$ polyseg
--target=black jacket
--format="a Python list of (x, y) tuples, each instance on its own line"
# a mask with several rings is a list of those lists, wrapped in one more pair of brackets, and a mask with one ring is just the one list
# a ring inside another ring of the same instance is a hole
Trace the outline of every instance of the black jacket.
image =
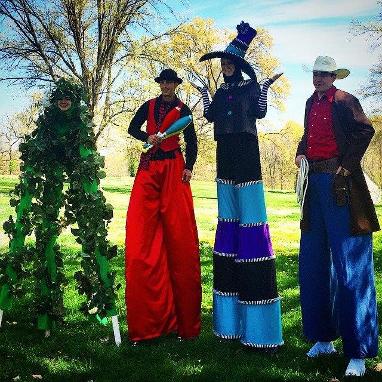
[(260, 91), (260, 86), (255, 80), (249, 80), (233, 84), (223, 84), (216, 92), (205, 116), (208, 121), (214, 123), (214, 135), (216, 140), (218, 135), (226, 134), (246, 132), (257, 136), (256, 119), (264, 118), (266, 114), (266, 109), (260, 113), (258, 102)]

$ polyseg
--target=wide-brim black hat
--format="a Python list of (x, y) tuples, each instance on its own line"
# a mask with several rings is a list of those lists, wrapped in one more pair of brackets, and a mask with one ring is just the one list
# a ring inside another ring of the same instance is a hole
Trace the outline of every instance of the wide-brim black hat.
[(177, 83), (180, 84), (184, 81), (176, 75), (178, 74), (172, 69), (164, 69), (160, 74), (159, 76), (154, 79), (156, 83), (157, 82), (158, 83), (164, 80), (168, 81), (172, 81)]
[(245, 55), (250, 43), (257, 33), (249, 24), (242, 21), (237, 27), (238, 34), (236, 38), (230, 43), (224, 51), (217, 51), (208, 53), (202, 56), (199, 61), (203, 61), (215, 58), (225, 58), (229, 59), (245, 73), (252, 79), (256, 79), (256, 75), (254, 70), (252, 67), (244, 58)]
[(230, 60), (252, 79), (256, 79), (257, 78), (254, 70), (252, 67), (246, 60), (239, 56), (229, 52), (225, 51), (214, 51), (216, 52), (211, 52), (204, 55), (199, 59), (200, 62), (211, 59), (216, 58), (226, 58)]

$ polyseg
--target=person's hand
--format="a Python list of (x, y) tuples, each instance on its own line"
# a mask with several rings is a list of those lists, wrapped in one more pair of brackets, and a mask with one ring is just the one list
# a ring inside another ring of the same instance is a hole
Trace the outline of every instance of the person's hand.
[(280, 77), (283, 75), (283, 72), (279, 73), (278, 73), (271, 77), (272, 82), (274, 82)]
[(157, 134), (152, 134), (154, 135), (150, 135), (147, 139), (147, 142), (150, 144), (154, 146), (160, 144), (162, 142), (162, 138), (156, 135)]
[(340, 165), (336, 172), (336, 174), (340, 174), (344, 176), (348, 176), (350, 175), (350, 171), (349, 171), (343, 167), (341, 166)]
[(302, 158), (303, 159), (306, 159), (306, 156), (304, 155), (298, 155), (297, 157), (296, 155), (295, 162), (296, 166), (299, 167), (300, 167), (301, 163)]
[(183, 172), (182, 177), (182, 181), (186, 183), (187, 183), (191, 180), (192, 174), (192, 172), (188, 169), (184, 169)]

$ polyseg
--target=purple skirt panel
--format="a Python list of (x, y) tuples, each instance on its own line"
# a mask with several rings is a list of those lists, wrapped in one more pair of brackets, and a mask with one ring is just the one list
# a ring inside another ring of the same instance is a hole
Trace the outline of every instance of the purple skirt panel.
[(270, 237), (269, 228), (268, 224), (262, 224), (264, 225), (246, 227), (240, 225), (238, 235), (239, 235), (238, 248), (238, 255), (237, 260), (249, 260), (254, 259), (267, 258), (273, 256), (273, 251)]
[(238, 250), (239, 228), (239, 222), (232, 222), (218, 221), (216, 232), (215, 239), (214, 251), (216, 252), (230, 254), (237, 254)]

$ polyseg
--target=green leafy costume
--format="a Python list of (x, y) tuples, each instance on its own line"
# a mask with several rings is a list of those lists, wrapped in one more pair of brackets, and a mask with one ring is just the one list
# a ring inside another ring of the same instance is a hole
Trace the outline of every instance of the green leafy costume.
[[(82, 246), (82, 270), (75, 273), (79, 293), (86, 295), (87, 299), (80, 309), (86, 314), (97, 314), (101, 320), (108, 316), (116, 315), (115, 300), (114, 273), (109, 270), (108, 260), (117, 255), (116, 246), (110, 246), (107, 237), (107, 227), (113, 215), (112, 205), (106, 203), (105, 197), (99, 187), (100, 179), (105, 177), (104, 160), (96, 150), (93, 126), (81, 85), (70, 80), (59, 79), (50, 97), (50, 104), (37, 119), (37, 127), (20, 146), (22, 160), (20, 182), (11, 193), (10, 205), (16, 209), (16, 221), (11, 215), (3, 226), (10, 239), (9, 252), (0, 258), (0, 310), (6, 310), (10, 305), (11, 299), (21, 291), (21, 282), (26, 273), (31, 270), (37, 281), (36, 306), (38, 317), (38, 329), (48, 330), (64, 317), (63, 288), (66, 282), (63, 270), (63, 256), (56, 241), (62, 229), (75, 222), (79, 227), (71, 230), (76, 239)], [(58, 108), (57, 101), (65, 98), (71, 100), (72, 105), (66, 112)], [(35, 232), (36, 242), (35, 247), (25, 247), (25, 237)], [(65, 210), (64, 217), (58, 217), (61, 207)], [(64, 182), (69, 184), (67, 191), (63, 194)]]

